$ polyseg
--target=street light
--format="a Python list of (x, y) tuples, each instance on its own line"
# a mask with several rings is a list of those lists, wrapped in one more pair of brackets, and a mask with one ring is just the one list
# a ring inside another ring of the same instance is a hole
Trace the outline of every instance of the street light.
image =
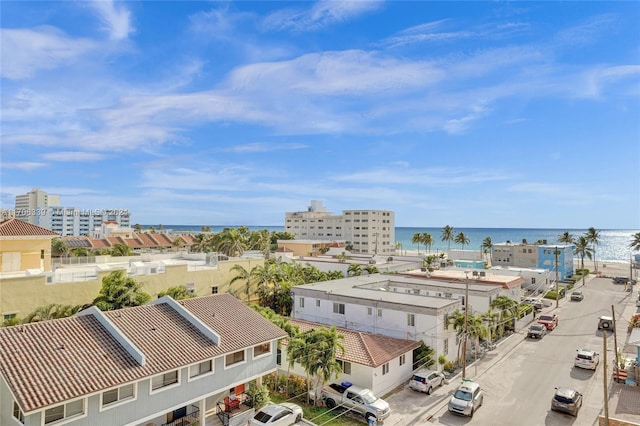
[(469, 285), (469, 279), (468, 277), (469, 271), (465, 269), (465, 305), (464, 332), (463, 349), (462, 372), (462, 379), (464, 380), (466, 377), (466, 363), (468, 331), (468, 314), (470, 305), (468, 297)]

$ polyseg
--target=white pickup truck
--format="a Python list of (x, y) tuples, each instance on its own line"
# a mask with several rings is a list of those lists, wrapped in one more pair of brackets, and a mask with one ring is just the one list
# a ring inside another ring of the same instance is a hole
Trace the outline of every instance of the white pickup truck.
[(364, 417), (368, 422), (370, 418), (377, 420), (384, 420), (389, 416), (391, 411), (388, 403), (382, 399), (373, 394), (371, 390), (358, 387), (347, 383), (341, 384), (334, 383), (324, 387), (321, 392), (321, 398), (329, 409), (337, 406), (357, 412)]

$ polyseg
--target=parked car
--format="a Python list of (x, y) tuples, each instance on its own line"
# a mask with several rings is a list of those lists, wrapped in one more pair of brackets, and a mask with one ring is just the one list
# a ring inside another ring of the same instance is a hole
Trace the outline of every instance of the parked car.
[(483, 403), (483, 394), (481, 390), (480, 385), (476, 382), (465, 380), (457, 389), (451, 398), (448, 404), (448, 411), (452, 413), (473, 417), (474, 413)]
[(575, 390), (561, 387), (557, 387), (551, 402), (551, 409), (555, 411), (562, 411), (577, 417), (579, 411), (582, 405), (582, 394)]
[(417, 370), (413, 375), (409, 383), (409, 387), (414, 390), (427, 393), (429, 396), (435, 388), (443, 385), (445, 381), (445, 376), (441, 373), (436, 371), (428, 370)]
[(542, 339), (546, 334), (546, 330), (547, 330), (545, 326), (541, 324), (535, 324), (531, 325), (527, 333), (527, 337), (529, 338), (538, 339)]
[(321, 393), (321, 397), (328, 408), (333, 408), (337, 406), (348, 409), (360, 414), (367, 420), (372, 419), (381, 421), (387, 418), (391, 412), (389, 404), (384, 400), (376, 396), (371, 390), (358, 387), (347, 382), (341, 384), (333, 383), (322, 388)]
[(301, 407), (295, 404), (285, 402), (278, 404), (269, 404), (259, 410), (253, 418), (249, 419), (249, 425), (256, 426), (288, 426), (298, 422), (303, 418), (303, 412)]
[(546, 326), (547, 330), (551, 330), (555, 329), (558, 325), (559, 320), (557, 314), (543, 314), (545, 315), (540, 315), (538, 319), (538, 323), (543, 325)]
[(599, 363), (599, 354), (592, 350), (582, 349), (578, 350), (574, 361), (574, 366), (577, 367), (587, 369), (591, 369), (595, 371)]
[(613, 279), (613, 283), (616, 284), (625, 284), (628, 282), (628, 278), (626, 277), (614, 277)]
[(570, 299), (572, 301), (582, 301), (584, 297), (584, 295), (582, 291), (577, 290), (573, 292), (572, 293)]
[(609, 316), (602, 316), (599, 318), (598, 329), (598, 330), (602, 330), (604, 329), (608, 330), (613, 329), (613, 318)]

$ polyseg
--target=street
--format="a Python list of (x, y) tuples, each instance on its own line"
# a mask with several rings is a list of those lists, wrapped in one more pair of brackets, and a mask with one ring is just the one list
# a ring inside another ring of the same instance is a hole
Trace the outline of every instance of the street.
[[(384, 423), (389, 426), (434, 424), (449, 425), (516, 425), (520, 426), (559, 425), (595, 425), (599, 415), (603, 415), (604, 399), (603, 364), (603, 333), (597, 329), (598, 319), (601, 315), (611, 316), (611, 305), (615, 307), (617, 325), (618, 347), (622, 347), (626, 339), (627, 318), (622, 315), (626, 305), (628, 313), (635, 310), (633, 297), (620, 285), (613, 284), (611, 278), (590, 278), (583, 288), (581, 283), (575, 288), (584, 291), (584, 301), (571, 302), (568, 297), (560, 301), (559, 309), (555, 309), (555, 301), (541, 313), (558, 313), (559, 325), (540, 340), (526, 339), (526, 328), (502, 341), (496, 350), (487, 352), (481, 360), (467, 367), (467, 377), (476, 381), (480, 384), (484, 393), (483, 405), (476, 411), (473, 418), (458, 416), (447, 412), (447, 403), (461, 379), (459, 375), (429, 396), (415, 392), (406, 387), (386, 398), (392, 407), (392, 416)], [(550, 410), (551, 399), (557, 386), (574, 388), (584, 395), (583, 405), (577, 418)], [(576, 349), (590, 349), (600, 353), (600, 363), (595, 372), (573, 367)], [(607, 382), (611, 383), (611, 372), (615, 355), (613, 334), (609, 332), (607, 339)], [(615, 407), (610, 407), (610, 415), (614, 415)]]

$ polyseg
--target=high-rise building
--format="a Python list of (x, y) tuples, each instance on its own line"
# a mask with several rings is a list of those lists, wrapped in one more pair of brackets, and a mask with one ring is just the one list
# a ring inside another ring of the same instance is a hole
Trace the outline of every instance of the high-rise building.
[(358, 253), (391, 255), (395, 253), (395, 225), (394, 212), (385, 210), (344, 210), (341, 215), (336, 215), (326, 210), (321, 201), (312, 200), (306, 211), (285, 213), (285, 231), (292, 233), (297, 239), (316, 240), (345, 240), (347, 245), (351, 246), (353, 253)]
[(130, 227), (130, 214), (128, 210), (124, 209), (82, 209), (71, 207), (62, 207), (58, 206), (46, 208), (39, 217), (40, 226), (44, 227), (58, 233), (62, 236), (75, 236), (92, 235), (95, 228), (99, 228), (104, 222), (117, 223), (119, 227), (124, 228)]
[(29, 223), (39, 225), (39, 218), (42, 210), (50, 206), (60, 206), (60, 196), (58, 195), (50, 194), (38, 188), (34, 188), (26, 194), (15, 196), (15, 216), (16, 218)]

